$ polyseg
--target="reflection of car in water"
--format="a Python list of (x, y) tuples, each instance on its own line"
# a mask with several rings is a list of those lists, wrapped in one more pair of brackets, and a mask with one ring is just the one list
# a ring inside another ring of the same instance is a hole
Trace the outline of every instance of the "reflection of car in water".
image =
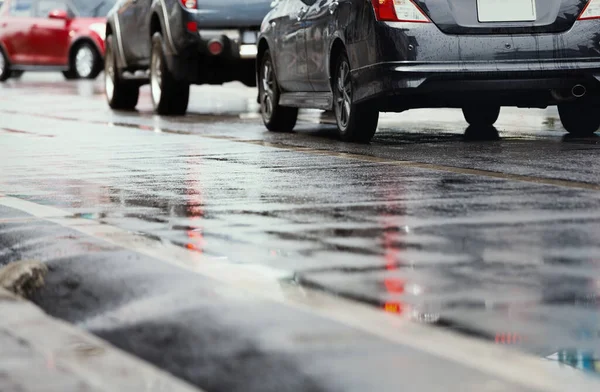
[(600, 358), (591, 351), (571, 349), (572, 350), (563, 350), (546, 357), (546, 359), (558, 362), (558, 363), (570, 366), (577, 369), (596, 374), (600, 373)]
[(115, 109), (133, 109), (137, 103), (140, 85), (150, 83), (152, 99), (156, 113), (167, 115), (184, 114), (187, 110), (190, 84), (221, 84), (236, 80), (250, 86), (256, 86), (255, 67), (256, 37), (260, 24), (270, 7), (271, 0), (180, 0), (142, 1), (120, 0), (117, 7), (108, 15), (107, 36), (107, 51), (105, 64), (106, 90), (109, 105)]
[(19, 76), (26, 71), (62, 71), (67, 80), (80, 78), (93, 79), (101, 72), (104, 54), (105, 16), (116, 0), (4, 0), (0, 0), (0, 81)]
[(341, 138), (348, 141), (369, 142), (377, 129), (379, 112), (399, 112), (410, 109), (444, 107), (461, 108), (468, 123), (477, 128), (489, 128), (497, 121), (501, 106), (545, 108), (557, 104), (562, 123), (568, 132), (579, 136), (592, 135), (600, 126), (600, 32), (600, 0), (348, 0), (278, 0), (264, 20), (259, 39), (258, 61), (260, 65), (258, 75), (262, 116), (267, 128), (273, 131), (289, 131), (295, 126), (298, 108), (310, 108), (334, 111)]

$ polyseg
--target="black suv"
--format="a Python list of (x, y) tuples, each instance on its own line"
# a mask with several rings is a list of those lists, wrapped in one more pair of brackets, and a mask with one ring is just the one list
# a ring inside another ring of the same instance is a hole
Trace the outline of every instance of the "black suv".
[(188, 105), (190, 84), (220, 84), (236, 80), (252, 87), (256, 86), (255, 60), (257, 51), (256, 39), (262, 20), (270, 9), (271, 0), (119, 0), (108, 16), (106, 32), (105, 85), (108, 103), (112, 109), (132, 110), (137, 104), (140, 85), (150, 83), (154, 108), (159, 115), (179, 115), (185, 113)]

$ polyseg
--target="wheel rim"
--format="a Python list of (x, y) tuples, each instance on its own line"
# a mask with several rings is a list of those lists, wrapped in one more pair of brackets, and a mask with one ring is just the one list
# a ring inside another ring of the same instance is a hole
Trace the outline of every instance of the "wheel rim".
[(273, 68), (269, 59), (263, 63), (261, 86), (262, 87), (261, 102), (261, 110), (263, 117), (266, 121), (270, 120), (273, 114), (274, 102), (274, 85), (275, 85)]
[(75, 67), (77, 72), (80, 77), (85, 78), (89, 77), (91, 75), (94, 65), (94, 54), (92, 50), (89, 46), (85, 45), (78, 49), (75, 60)]
[(342, 61), (340, 64), (337, 75), (337, 79), (335, 84), (336, 88), (336, 93), (335, 110), (338, 123), (343, 130), (347, 127), (351, 113), (351, 85), (349, 65), (348, 65), (347, 61)]
[(111, 101), (113, 97), (114, 93), (115, 77), (115, 69), (112, 56), (112, 52), (109, 48), (106, 53), (105, 66), (105, 90), (108, 100)]
[(6, 64), (4, 57), (4, 56), (0, 51), (0, 74), (1, 76), (4, 72)]
[(151, 93), (153, 102), (156, 107), (159, 103), (161, 98), (162, 90), (162, 74), (161, 65), (162, 61), (160, 56), (155, 50), (152, 55), (151, 70)]

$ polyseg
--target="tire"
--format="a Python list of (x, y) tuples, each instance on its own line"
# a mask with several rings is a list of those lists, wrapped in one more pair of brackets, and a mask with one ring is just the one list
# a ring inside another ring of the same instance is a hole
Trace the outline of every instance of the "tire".
[(176, 80), (168, 68), (163, 49), (163, 40), (161, 34), (158, 32), (152, 36), (152, 43), (150, 73), (150, 83), (152, 100), (155, 112), (161, 115), (183, 115), (186, 113), (189, 101), (190, 85), (185, 82)]
[(63, 76), (68, 80), (74, 80), (78, 79), (78, 75), (73, 71), (72, 70), (68, 70), (66, 71), (62, 71)]
[(20, 79), (24, 73), (24, 71), (12, 71), (10, 77), (10, 78), (15, 79)]
[(559, 115), (563, 126), (569, 134), (580, 137), (590, 136), (597, 132), (600, 127), (600, 102), (596, 100), (582, 99), (576, 101), (558, 104)]
[(360, 103), (353, 102), (353, 94), (354, 88), (350, 72), (350, 65), (346, 53), (342, 51), (337, 58), (332, 80), (334, 114), (341, 139), (349, 142), (366, 143), (370, 142), (376, 131), (379, 117), (379, 112), (375, 106), (368, 102)]
[(121, 110), (133, 110), (137, 105), (139, 97), (139, 84), (135, 82), (121, 79), (117, 65), (116, 54), (114, 50), (113, 38), (110, 34), (106, 39), (105, 72), (105, 90), (108, 104), (112, 109)]
[(281, 106), (279, 104), (280, 92), (269, 50), (262, 55), (258, 72), (258, 81), (260, 108), (261, 116), (266, 127), (269, 131), (276, 132), (291, 132), (296, 124), (298, 115), (298, 108)]
[(474, 105), (462, 108), (463, 114), (465, 119), (470, 125), (478, 127), (489, 126), (493, 126), (498, 119), (500, 113), (501, 107), (494, 105), (485, 105), (481, 106)]
[(2, 50), (1, 48), (0, 50), (0, 82), (3, 82), (10, 78), (11, 74), (10, 65), (10, 63), (7, 57)]
[(95, 46), (88, 42), (84, 42), (74, 47), (70, 67), (77, 79), (87, 79), (91, 80), (96, 79), (102, 69), (102, 59)]

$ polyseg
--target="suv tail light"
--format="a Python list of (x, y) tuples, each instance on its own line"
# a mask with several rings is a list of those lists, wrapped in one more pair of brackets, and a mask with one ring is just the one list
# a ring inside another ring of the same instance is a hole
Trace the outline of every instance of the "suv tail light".
[(411, 0), (371, 0), (378, 21), (415, 22), (416, 23), (429, 23), (430, 21), (420, 8)]
[(585, 7), (578, 19), (579, 20), (599, 19), (600, 17), (600, 1), (596, 0), (590, 0)]
[(197, 9), (197, 0), (180, 0), (180, 2), (184, 8), (189, 9)]

